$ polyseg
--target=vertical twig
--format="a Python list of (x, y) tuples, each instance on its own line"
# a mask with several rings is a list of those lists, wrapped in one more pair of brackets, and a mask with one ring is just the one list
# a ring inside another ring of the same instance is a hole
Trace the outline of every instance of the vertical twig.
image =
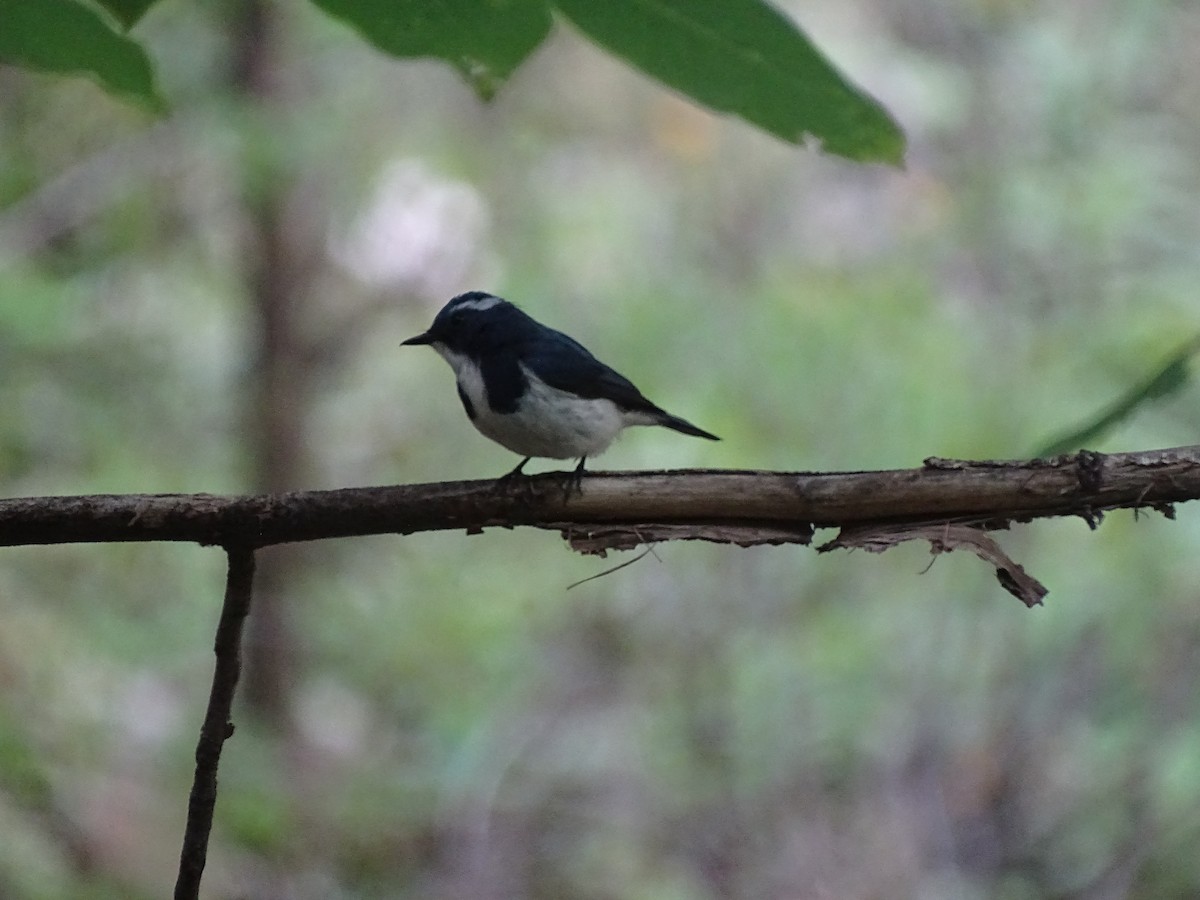
[(209, 702), (197, 745), (195, 775), (189, 799), (187, 820), (174, 896), (176, 900), (196, 900), (205, 863), (217, 792), (217, 770), (224, 741), (232, 735), (231, 706), (241, 667), (241, 641), (243, 624), (250, 608), (254, 567), (254, 549), (243, 546), (227, 546), (228, 570), (225, 595), (214, 644), (216, 660)]

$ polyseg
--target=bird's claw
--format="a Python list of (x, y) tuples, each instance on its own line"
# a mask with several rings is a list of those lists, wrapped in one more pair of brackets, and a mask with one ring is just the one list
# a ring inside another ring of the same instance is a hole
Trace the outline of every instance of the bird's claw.
[[(495, 482), (495, 489), (500, 492), (508, 492), (519, 488), (524, 494), (526, 500), (533, 500), (533, 489), (532, 478), (523, 473), (523, 467), (530, 459), (526, 458), (511, 471), (497, 478)], [(581, 459), (578, 465), (572, 471), (559, 473), (562, 485), (562, 493), (563, 501), (567, 502), (573, 496), (582, 496), (582, 483), (585, 473), (584, 465), (587, 457)]]
[(586, 457), (580, 459), (579, 463), (572, 471), (568, 472), (562, 473), (563, 481), (563, 498), (564, 502), (569, 501), (572, 495), (582, 496), (582, 483), (585, 472), (584, 465)]
[(531, 478), (523, 473), (523, 466), (531, 460), (527, 456), (512, 470), (497, 478), (495, 482), (495, 487), (498, 492), (506, 493), (515, 488), (521, 488), (527, 501), (532, 498)]

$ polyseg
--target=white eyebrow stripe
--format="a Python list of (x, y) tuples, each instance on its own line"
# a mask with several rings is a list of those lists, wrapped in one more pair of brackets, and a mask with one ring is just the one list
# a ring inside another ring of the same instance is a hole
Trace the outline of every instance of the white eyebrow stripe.
[(501, 298), (489, 295), (485, 297), (468, 299), (454, 304), (456, 309), (464, 309), (480, 311), (489, 309), (497, 305), (502, 302)]

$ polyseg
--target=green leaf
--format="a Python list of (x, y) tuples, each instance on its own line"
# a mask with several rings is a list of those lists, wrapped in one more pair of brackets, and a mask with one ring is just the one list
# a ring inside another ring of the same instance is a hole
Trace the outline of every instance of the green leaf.
[(1040, 457), (1053, 456), (1076, 451), (1099, 438), (1144, 405), (1176, 393), (1186, 386), (1191, 377), (1189, 362), (1200, 350), (1200, 335), (1170, 358), (1162, 368), (1149, 378), (1133, 387), (1092, 420), (1075, 430), (1048, 443), (1035, 454)]
[(799, 143), (809, 135), (821, 140), (824, 150), (853, 159), (901, 163), (904, 149), (904, 135), (879, 103), (846, 82), (788, 18), (759, 0), (554, 0), (552, 4), (591, 39), (655, 78), (718, 111), (732, 113), (785, 140)]
[(489, 99), (512, 72), (545, 38), (551, 26), (550, 12), (542, 0), (313, 0), (326, 12), (345, 21), (381, 50), (398, 57), (437, 57), (448, 61), (460, 69), (484, 99)]
[(133, 27), (157, 0), (97, 0), (103, 7), (107, 9), (122, 26), (126, 29)]
[(151, 64), (143, 49), (136, 43), (113, 30), (98, 12), (73, 0), (0, 0), (0, 61), (36, 70), (62, 74), (82, 74), (90, 76), (111, 92), (136, 98), (157, 111), (164, 105), (155, 88)]

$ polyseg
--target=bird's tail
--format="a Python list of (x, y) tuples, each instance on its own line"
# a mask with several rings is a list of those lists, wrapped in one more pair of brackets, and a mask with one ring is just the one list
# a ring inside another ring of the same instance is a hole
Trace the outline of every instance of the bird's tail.
[(663, 412), (658, 420), (658, 424), (684, 434), (716, 441), (721, 439), (717, 436), (702, 429), (679, 417)]

